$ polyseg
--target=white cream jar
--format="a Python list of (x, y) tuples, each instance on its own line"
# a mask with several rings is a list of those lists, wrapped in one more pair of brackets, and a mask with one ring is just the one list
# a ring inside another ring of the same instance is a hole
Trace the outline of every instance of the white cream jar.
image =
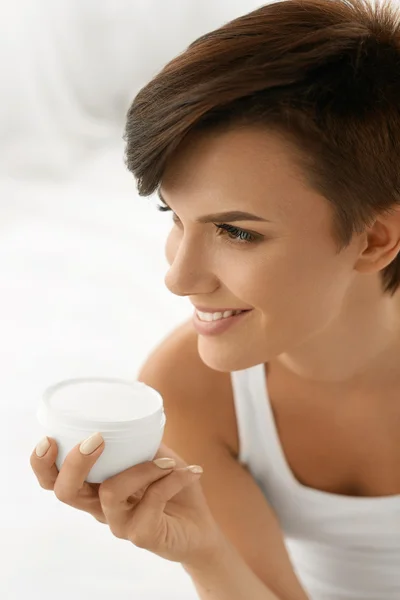
[(105, 441), (105, 448), (85, 480), (91, 483), (100, 483), (114, 475), (130, 467), (153, 459), (162, 441), (166, 419), (163, 406), (162, 396), (155, 390), (142, 382), (99, 377), (97, 378), (79, 378), (62, 381), (46, 389), (41, 400), (37, 415), (43, 434), (53, 438), (57, 442), (58, 450), (56, 465), (59, 470), (71, 449), (95, 432), (100, 432)]

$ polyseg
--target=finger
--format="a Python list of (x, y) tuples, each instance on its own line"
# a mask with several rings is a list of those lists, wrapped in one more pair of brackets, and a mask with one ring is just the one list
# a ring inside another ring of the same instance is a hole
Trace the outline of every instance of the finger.
[[(130, 480), (129, 483), (129, 488), (125, 491), (121, 491), (120, 495), (125, 496), (129, 491), (129, 497), (127, 497), (127, 502), (133, 507), (137, 505), (143, 496), (146, 490), (151, 483), (152, 482), (147, 482), (143, 487), (137, 490), (133, 491), (131, 490), (133, 489)], [(186, 466), (186, 463), (176, 454), (169, 448), (165, 445), (161, 444), (158, 450), (154, 456), (152, 462), (160, 458), (166, 458), (166, 457), (174, 459), (178, 467), (179, 466)]]
[(173, 467), (167, 469), (161, 468), (150, 461), (148, 461), (132, 467), (110, 478), (101, 484), (99, 490), (99, 497), (102, 509), (112, 532), (118, 537), (124, 537), (126, 525), (135, 507), (129, 500), (129, 497), (133, 496), (153, 483), (165, 477), (173, 471)]
[(193, 465), (189, 468), (187, 467), (174, 470), (168, 477), (160, 481), (155, 482), (148, 487), (141, 502), (138, 506), (138, 513), (151, 509), (152, 505), (155, 509), (163, 511), (167, 503), (179, 492), (184, 488), (199, 480), (202, 474), (202, 470), (199, 472), (191, 470), (192, 468), (199, 469), (198, 465)]
[(133, 519), (130, 519), (127, 524), (128, 530), (125, 534), (128, 539), (138, 546), (150, 550), (167, 541), (159, 538), (166, 535), (164, 524), (164, 510), (168, 502), (175, 496), (185, 488), (191, 485), (200, 479), (202, 473), (196, 473), (186, 468), (178, 468), (167, 477), (150, 485), (141, 501), (134, 511)]
[(174, 452), (174, 450), (167, 446), (163, 443), (161, 443), (156, 454), (153, 459), (154, 460), (159, 458), (168, 457), (172, 458), (175, 460), (177, 468), (186, 467), (187, 463), (183, 460), (183, 458)]
[[(96, 433), (82, 443), (76, 445), (67, 455), (62, 465), (54, 487), (54, 492), (59, 500), (74, 507), (84, 510), (90, 510), (90, 502), (97, 500), (97, 492), (86, 481), (88, 475), (93, 466), (105, 448), (104, 440), (100, 434)], [(85, 505), (81, 504), (84, 499)], [(89, 451), (89, 455), (84, 453)]]
[[(30, 465), (41, 487), (46, 490), (53, 490), (58, 474), (58, 470), (55, 464), (58, 452), (57, 444), (54, 439), (45, 436), (38, 444), (30, 457)], [(49, 445), (47, 452), (45, 443), (46, 439)], [(41, 454), (45, 452), (42, 456), (38, 456), (37, 451)]]
[[(99, 492), (99, 496), (102, 509), (110, 526), (111, 531), (118, 537), (126, 538), (125, 530), (132, 513), (141, 500), (148, 487), (158, 478), (163, 478), (166, 474), (170, 473), (172, 469), (161, 471), (159, 467), (154, 468), (153, 461), (159, 458), (173, 458), (178, 468), (187, 466), (185, 461), (177, 454), (172, 449), (161, 443), (153, 460), (135, 466), (122, 472), (102, 483)], [(150, 466), (154, 473), (154, 477), (147, 476), (146, 465)]]

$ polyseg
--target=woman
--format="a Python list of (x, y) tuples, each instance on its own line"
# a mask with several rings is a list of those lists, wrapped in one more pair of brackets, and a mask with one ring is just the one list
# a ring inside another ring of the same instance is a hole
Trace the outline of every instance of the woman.
[[(59, 499), (94, 515), (117, 535), (170, 560), (181, 562), (203, 600), (281, 600), (398, 599), (400, 595), (400, 370), (397, 365), (400, 352), (400, 15), (391, 4), (373, 6), (361, 0), (289, 0), (264, 6), (196, 40), (140, 91), (128, 111), (126, 129), (126, 165), (136, 178), (141, 196), (159, 192), (162, 210), (173, 210), (173, 225), (165, 250), (170, 267), (165, 282), (171, 293), (188, 297), (196, 309), (193, 320), (177, 329), (150, 355), (138, 378), (162, 392), (168, 421), (158, 458), (175, 458), (177, 469), (166, 461), (135, 466), (98, 487), (84, 483), (86, 475), (105, 447), (100, 434), (71, 453), (58, 474), (54, 461), (58, 450), (54, 440), (45, 440), (30, 461), (42, 487), (53, 490)], [(186, 468), (189, 462), (199, 462), (205, 472), (201, 476)]]

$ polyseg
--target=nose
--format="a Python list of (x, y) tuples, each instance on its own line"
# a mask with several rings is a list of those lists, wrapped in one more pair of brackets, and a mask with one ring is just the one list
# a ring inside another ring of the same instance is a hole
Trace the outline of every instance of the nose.
[(207, 254), (202, 247), (193, 240), (190, 242), (185, 242), (182, 238), (178, 244), (172, 244), (172, 240), (167, 242), (165, 255), (170, 266), (164, 280), (165, 284), (169, 291), (175, 295), (180, 296), (194, 296), (200, 293), (203, 297), (213, 292), (218, 286), (218, 281), (216, 276), (212, 272), (208, 264)]

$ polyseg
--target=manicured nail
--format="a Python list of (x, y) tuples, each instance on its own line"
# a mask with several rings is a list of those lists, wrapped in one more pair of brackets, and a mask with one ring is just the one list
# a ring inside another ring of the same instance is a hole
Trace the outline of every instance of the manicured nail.
[(195, 474), (199, 474), (203, 473), (203, 469), (201, 466), (197, 465), (192, 465), (185, 468)]
[(153, 463), (157, 466), (162, 469), (168, 469), (172, 468), (176, 466), (176, 463), (174, 459), (170, 458), (160, 458), (153, 461)]
[(47, 437), (44, 437), (37, 445), (35, 450), (38, 457), (43, 457), (47, 452), (50, 447), (50, 443)]
[(94, 433), (88, 438), (82, 442), (79, 449), (82, 454), (87, 455), (91, 454), (93, 452), (102, 444), (104, 440), (100, 433)]

